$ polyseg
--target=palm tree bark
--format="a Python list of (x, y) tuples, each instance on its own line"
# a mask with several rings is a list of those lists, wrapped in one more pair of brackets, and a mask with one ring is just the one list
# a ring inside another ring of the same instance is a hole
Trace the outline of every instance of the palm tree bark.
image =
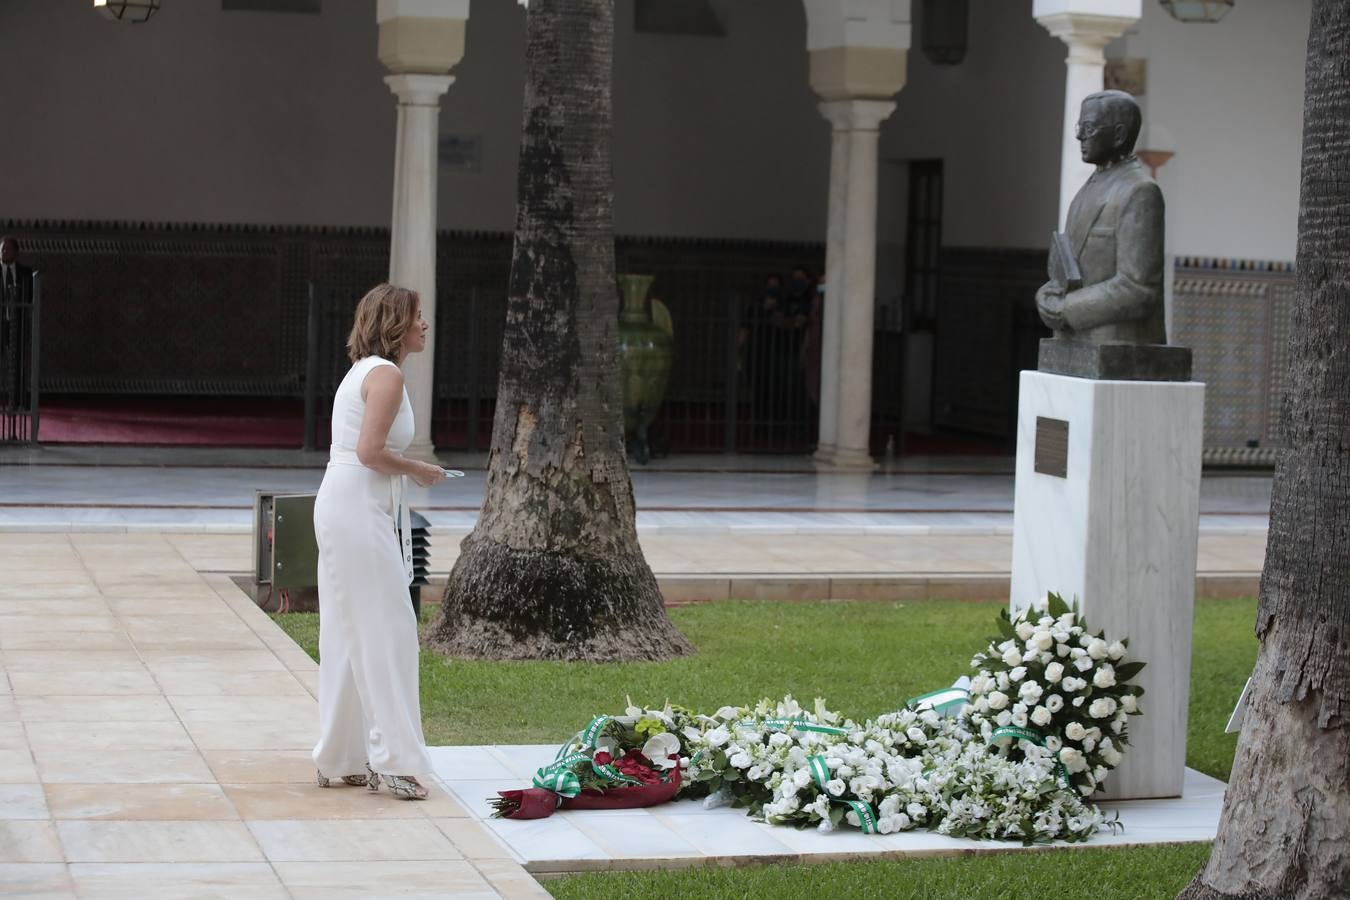
[(475, 529), (464, 541), (444, 595), (441, 615), (427, 635), (427, 645), (449, 654), (476, 658), (622, 660), (657, 659), (690, 652), (692, 648), (666, 617), (661, 593), (637, 541), (633, 493), (624, 453), (620, 375), (617, 359), (617, 297), (612, 228), (611, 111), (613, 0), (532, 0), (527, 13), (526, 87), (518, 179), (518, 207), (495, 419), (484, 502)]
[(1290, 444), (1276, 470), (1256, 632), (1261, 644), (1246, 715), (1217, 838), (1208, 865), (1180, 896), (1184, 898), (1350, 897), (1350, 0), (1314, 0), (1306, 68), (1304, 131), (1295, 307), (1292, 327), (1290, 385), (1284, 412), (1284, 430)]

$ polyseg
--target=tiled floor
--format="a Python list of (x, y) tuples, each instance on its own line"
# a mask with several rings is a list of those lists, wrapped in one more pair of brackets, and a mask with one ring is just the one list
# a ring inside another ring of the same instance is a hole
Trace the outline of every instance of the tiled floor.
[[(804, 457), (695, 456), (674, 458), (632, 472), (640, 532), (647, 534), (741, 535), (754, 533), (859, 535), (1010, 534), (1012, 521), (1013, 482), (1009, 458), (908, 458), (872, 474), (811, 472)], [(0, 448), (0, 530), (166, 530), (248, 532), (255, 491), (304, 492), (316, 490), (323, 473), (323, 456), (296, 452), (200, 451), (128, 448), (118, 452), (96, 448), (39, 447), (35, 449)], [(1227, 534), (1265, 530), (1271, 479), (1258, 475), (1212, 475), (1202, 482), (1202, 530)], [(482, 456), (446, 457), (445, 463), (465, 469), (467, 476), (428, 490), (410, 488), (412, 504), (426, 514), (433, 527), (463, 533), (472, 527), (481, 504), (484, 479)]]
[(408, 803), (358, 788), (318, 789), (308, 752), (316, 728), (315, 664), (223, 575), (203, 574), (167, 539), (155, 534), (10, 535), (0, 542), (0, 750), (0, 894), (31, 896), (222, 897), (545, 896), (545, 892), (455, 800), (437, 787), (427, 803)]
[[(489, 818), (487, 799), (498, 791), (527, 786), (535, 769), (553, 759), (556, 746), (433, 747), (437, 775), (473, 818), (482, 822), (529, 871), (541, 874), (611, 869), (808, 861), (1025, 850), (1020, 844), (983, 842), (947, 837), (924, 831), (869, 836), (847, 830), (829, 834), (766, 825), (749, 820), (743, 811), (726, 808), (705, 811), (698, 801), (683, 801), (647, 809), (562, 812), (544, 820), (516, 821)], [(1108, 816), (1118, 811), (1126, 830), (1113, 834), (1102, 832), (1092, 842), (1102, 846), (1140, 845), (1213, 840), (1222, 807), (1224, 784), (1188, 769), (1181, 799), (1102, 803)]]

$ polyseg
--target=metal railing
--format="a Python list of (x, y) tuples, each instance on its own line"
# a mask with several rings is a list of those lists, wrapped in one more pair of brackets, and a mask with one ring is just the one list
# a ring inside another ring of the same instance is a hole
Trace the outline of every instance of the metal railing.
[(0, 442), (37, 442), (40, 420), (40, 340), (41, 278), (39, 272), (24, 273), (13, 287), (6, 286), (0, 293)]

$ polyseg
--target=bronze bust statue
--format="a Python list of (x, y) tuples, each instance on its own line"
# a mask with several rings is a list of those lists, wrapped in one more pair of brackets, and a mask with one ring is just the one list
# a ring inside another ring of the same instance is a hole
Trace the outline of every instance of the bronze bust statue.
[[(1055, 332), (1055, 341), (1042, 341), (1040, 369), (1090, 377), (1171, 380), (1189, 377), (1189, 350), (1159, 347), (1160, 353), (1145, 352), (1142, 347), (1166, 344), (1163, 290), (1164, 240), (1164, 206), (1161, 190), (1133, 153), (1143, 120), (1138, 104), (1128, 93), (1104, 90), (1084, 98), (1077, 129), (1083, 159), (1097, 168), (1073, 199), (1068, 212), (1065, 233), (1055, 233), (1050, 252), (1050, 279), (1037, 292), (1036, 301), (1041, 320)], [(1138, 365), (1149, 355), (1155, 357), (1152, 364)], [(1184, 354), (1184, 373), (1179, 369)]]

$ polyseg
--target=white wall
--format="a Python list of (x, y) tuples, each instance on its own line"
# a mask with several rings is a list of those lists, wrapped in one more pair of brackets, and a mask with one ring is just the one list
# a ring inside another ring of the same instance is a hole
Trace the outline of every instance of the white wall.
[(1144, 143), (1160, 143), (1177, 154), (1157, 172), (1167, 205), (1167, 247), (1169, 253), (1289, 261), (1295, 256), (1301, 155), (1304, 70), (1311, 0), (1242, 0), (1219, 24), (1187, 24), (1174, 20), (1155, 2), (1145, 2), (1142, 22), (1122, 43), (1121, 54), (1148, 59)]
[[(0, 75), (6, 87), (3, 108), (10, 121), (24, 123), (0, 140), (0, 218), (73, 218), (387, 226), (390, 212), (395, 105), (377, 61), (373, 2), (327, 0), (320, 16), (221, 12), (217, 0), (165, 0), (163, 10), (145, 26), (105, 22), (85, 0), (5, 0), (0, 6)], [(796, 0), (736, 0), (727, 39), (634, 34), (631, 3), (620, 1), (616, 25), (615, 130), (616, 225), (622, 233), (819, 240), (824, 230), (829, 128), (816, 112), (807, 77), (804, 12)], [(516, 161), (523, 89), (524, 11), (509, 0), (474, 0), (465, 56), (442, 106), (441, 132), (482, 136), (482, 166), (477, 173), (446, 172), (439, 189), (442, 227), (509, 230), (514, 222)]]
[[(370, 0), (326, 0), (321, 16), (221, 12), (217, 0), (170, 0), (147, 26), (105, 22), (85, 0), (4, 0), (0, 5), (0, 77), (6, 126), (0, 139), (0, 218), (62, 218), (383, 226), (389, 219), (395, 107), (375, 55), (376, 28)], [(729, 36), (722, 39), (635, 34), (629, 0), (618, 0), (616, 25), (615, 132), (616, 226), (625, 234), (822, 240), (825, 221), (829, 136), (808, 85), (804, 14), (799, 0), (738, 0), (730, 4)], [(1169, 250), (1176, 253), (1292, 259), (1296, 219), (1303, 59), (1309, 0), (1244, 0), (1218, 27), (1180, 25), (1149, 0), (1138, 33), (1116, 51), (1150, 56), (1147, 119), (1171, 129), (1178, 155), (1158, 173), (1168, 201)], [(880, 200), (881, 241), (894, 253), (903, 243), (903, 160), (941, 156), (946, 163), (945, 244), (1040, 248), (1055, 222), (1064, 47), (1030, 18), (1031, 0), (972, 0), (967, 60), (956, 68), (931, 65), (916, 46), (910, 53), (909, 80), (882, 131), (881, 156), (895, 164)], [(523, 10), (510, 0), (473, 0), (465, 57), (441, 109), (442, 132), (482, 135), (482, 166), (477, 173), (445, 173), (439, 190), (443, 228), (509, 230), (514, 222), (516, 157), (523, 79)]]
[(0, 74), (6, 123), (0, 148), (0, 217), (73, 218), (317, 224), (388, 224), (394, 107), (375, 56), (373, 4), (328, 2), (323, 16), (223, 13), (213, 0), (168, 0), (152, 22), (134, 26), (105, 21), (86, 0), (6, 0), (0, 7)]

